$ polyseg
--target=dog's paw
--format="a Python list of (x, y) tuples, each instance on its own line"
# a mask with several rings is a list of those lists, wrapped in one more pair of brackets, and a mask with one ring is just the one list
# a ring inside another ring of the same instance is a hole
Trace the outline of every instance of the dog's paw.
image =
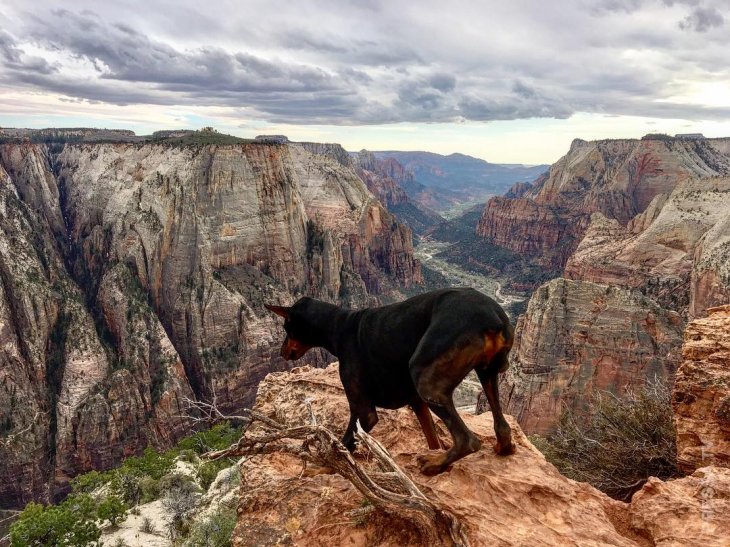
[(441, 453), (439, 454), (425, 454), (417, 457), (417, 462), (420, 467), (421, 473), (428, 476), (433, 476), (441, 473), (447, 470), (449, 468), (444, 464), (445, 454)]
[(515, 453), (516, 447), (514, 443), (510, 441), (511, 442), (503, 444), (499, 442), (495, 443), (494, 449), (495, 453), (500, 456), (506, 456), (511, 455)]

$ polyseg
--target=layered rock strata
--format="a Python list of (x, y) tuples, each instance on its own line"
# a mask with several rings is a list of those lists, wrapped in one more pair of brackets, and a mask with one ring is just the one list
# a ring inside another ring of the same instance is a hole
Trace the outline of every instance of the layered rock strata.
[(559, 278), (546, 283), (533, 294), (525, 314), (520, 316), (516, 328), (515, 342), (510, 354), (510, 368), (502, 382), (502, 397), (509, 413), (515, 415), (523, 429), (531, 434), (548, 432), (557, 422), (563, 408), (581, 411), (589, 401), (591, 393), (607, 390), (619, 394), (629, 387), (639, 386), (648, 380), (672, 381), (679, 360), (683, 323), (678, 313), (661, 308), (651, 299), (638, 292), (622, 288)]
[(67, 244), (60, 203), (62, 196), (50, 167), (49, 153), (44, 147), (26, 145), (0, 149), (0, 204), (0, 281), (0, 420), (3, 438), (0, 444), (0, 497), (8, 507), (36, 498), (46, 500), (54, 498), (54, 484), (62, 485), (79, 470), (108, 467), (149, 444), (162, 445), (171, 443), (189, 428), (179, 416), (183, 413), (182, 399), (193, 395), (180, 360), (164, 329), (149, 308), (144, 293), (130, 291), (131, 276), (125, 265), (117, 264), (102, 281), (106, 293), (99, 301), (114, 297), (108, 306), (117, 314), (126, 314), (116, 324), (126, 325), (112, 335), (113, 323), (105, 323), (88, 304), (87, 295), (66, 268)]
[(439, 214), (420, 203), (418, 199), (410, 199), (405, 188), (412, 188), (418, 185), (413, 178), (413, 174), (408, 171), (394, 158), (377, 158), (373, 153), (363, 150), (352, 156), (354, 166), (358, 175), (366, 184), (369, 190), (402, 222), (411, 228), (415, 234), (422, 235), (435, 227), (444, 220)]
[(529, 190), (520, 192), (517, 198), (497, 197), (489, 201), (477, 226), (477, 234), (498, 245), (519, 253), (534, 257), (540, 264), (561, 270), (582, 238), (595, 212), (624, 225), (648, 209), (657, 196), (668, 195), (681, 183), (689, 179), (713, 177), (730, 173), (730, 157), (726, 139), (707, 139), (696, 141), (676, 139), (646, 139), (640, 140), (574, 141), (568, 153), (552, 166), (548, 175), (537, 180)]
[(686, 472), (708, 465), (718, 465), (730, 467), (730, 305), (710, 309), (707, 317), (690, 322), (685, 331), (681, 362), (678, 369), (673, 395), (673, 403), (677, 436), (678, 463)]
[(392, 160), (385, 165), (370, 152), (363, 150), (353, 157), (359, 177), (367, 184), (368, 188), (386, 207), (390, 208), (394, 206), (406, 203), (408, 200), (406, 193), (403, 189), (387, 172), (392, 171), (395, 160)]
[[(730, 205), (730, 139), (681, 140), (666, 137), (637, 140), (574, 141), (569, 152), (530, 187), (515, 186), (508, 196), (491, 199), (476, 226), (478, 234), (542, 267), (552, 268), (581, 285), (560, 281), (552, 286), (562, 294), (561, 312), (551, 309), (541, 313), (548, 284), (537, 291), (520, 323), (507, 385), (511, 411), (528, 432), (547, 432), (555, 422), (561, 404), (576, 409), (576, 401), (585, 401), (595, 389), (608, 389), (618, 394), (655, 376), (671, 382), (680, 351), (682, 320), (703, 316), (708, 308), (730, 302), (730, 223), (727, 213)], [(617, 286), (615, 295), (632, 295), (613, 299), (613, 326), (596, 323), (594, 295), (583, 292), (587, 286)], [(663, 318), (664, 326), (655, 326), (643, 318)], [(589, 347), (601, 347), (600, 355), (592, 355)], [(617, 336), (614, 330), (621, 324), (626, 332)], [(589, 334), (592, 338), (588, 346), (580, 340)], [(639, 356), (643, 351), (653, 355), (649, 360)], [(647, 296), (643, 301), (632, 290)], [(566, 333), (556, 337), (555, 330)]]
[(594, 213), (585, 235), (565, 266), (565, 276), (574, 279), (639, 288), (655, 297), (664, 307), (680, 310), (686, 309), (691, 317), (702, 317), (708, 307), (730, 302), (730, 270), (727, 265), (730, 253), (730, 178), (704, 178), (688, 180), (679, 184), (668, 194), (657, 195), (646, 210), (623, 227), (616, 219), (609, 219), (600, 213)]
[[(0, 498), (5, 506), (18, 506), (32, 499), (50, 500), (73, 474), (95, 468), (107, 468), (150, 444), (167, 447), (189, 429), (182, 416), (185, 397), (216, 397), (222, 408), (230, 410), (252, 403), (258, 381), (269, 372), (289, 367), (278, 355), (281, 336), (277, 319), (263, 308), (264, 301), (289, 303), (305, 294), (360, 307), (375, 302), (380, 295), (397, 298), (401, 289), (421, 282), (420, 264), (413, 257), (412, 234), (377, 201), (335, 147), (267, 144), (177, 146), (154, 144), (25, 144), (0, 145), (0, 435)], [(323, 364), (329, 357), (313, 351), (311, 362)]]

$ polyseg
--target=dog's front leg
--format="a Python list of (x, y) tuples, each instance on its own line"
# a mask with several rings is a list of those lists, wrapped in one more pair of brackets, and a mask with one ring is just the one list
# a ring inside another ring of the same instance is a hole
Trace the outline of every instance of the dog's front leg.
[(375, 407), (368, 403), (364, 402), (356, 406), (350, 405), (350, 420), (342, 440), (343, 443), (351, 453), (355, 447), (355, 439), (354, 434), (356, 430), (358, 420), (362, 429), (366, 432), (370, 432), (379, 420)]
[(356, 425), (358, 421), (365, 432), (369, 432), (379, 420), (375, 407), (368, 396), (363, 371), (359, 364), (355, 361), (344, 362), (341, 358), (340, 365), (340, 376), (348, 402), (350, 411), (350, 420), (342, 440), (343, 444), (352, 452), (355, 447), (355, 437)]
[(355, 442), (354, 433), (356, 429), (357, 417), (352, 408), (350, 410), (350, 419), (344, 435), (341, 442), (349, 450), (347, 451), (353, 452), (355, 448)]

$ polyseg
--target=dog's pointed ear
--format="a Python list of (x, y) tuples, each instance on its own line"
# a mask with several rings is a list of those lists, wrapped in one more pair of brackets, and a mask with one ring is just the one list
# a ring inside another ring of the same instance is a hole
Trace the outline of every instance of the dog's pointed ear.
[(282, 317), (287, 320), (290, 318), (290, 308), (276, 305), (264, 304), (265, 308)]

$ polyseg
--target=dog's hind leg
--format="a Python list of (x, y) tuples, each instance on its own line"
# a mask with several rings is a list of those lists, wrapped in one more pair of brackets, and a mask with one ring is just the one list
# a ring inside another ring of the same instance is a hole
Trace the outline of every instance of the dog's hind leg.
[(446, 448), (437, 433), (434, 422), (429, 409), (428, 404), (424, 401), (419, 399), (418, 401), (413, 403), (410, 405), (417, 417), (427, 442), (429, 449), (444, 449)]
[(468, 429), (456, 410), (452, 400), (450, 400), (445, 404), (429, 403), (429, 407), (446, 425), (454, 441), (453, 446), (447, 451), (436, 454), (426, 454), (418, 457), (418, 461), (421, 467), (421, 472), (426, 475), (435, 475), (447, 470), (451, 464), (469, 454), (478, 451), (481, 446), (481, 441)]
[(429, 407), (446, 425), (454, 440), (454, 444), (448, 451), (433, 455), (428, 454), (419, 456), (418, 461), (421, 466), (421, 472), (426, 475), (435, 475), (447, 470), (451, 464), (469, 454), (478, 451), (481, 446), (481, 441), (468, 429), (456, 410), (452, 400), (443, 405), (429, 402)]
[[(445, 332), (450, 332), (442, 326), (433, 325), (422, 339), (409, 364), (415, 387), (420, 397), (427, 402), (429, 407), (445, 424), (453, 439), (453, 445), (448, 451), (433, 455), (423, 455), (418, 458), (422, 473), (430, 476), (443, 472), (454, 462), (479, 449), (482, 443), (467, 427), (456, 410), (452, 396), (454, 390), (472, 368), (482, 354), (483, 341), (480, 335), (459, 335), (453, 338), (441, 336)], [(429, 336), (432, 329), (436, 330), (437, 335)]]
[(511, 429), (503, 415), (499, 398), (498, 387), (498, 371), (504, 369), (506, 363), (508, 351), (501, 351), (494, 356), (489, 364), (475, 368), (481, 382), (488, 400), (493, 416), (495, 433), (497, 438), (497, 443), (493, 450), (499, 455), (508, 455), (513, 454), (515, 450), (515, 446), (512, 440)]

